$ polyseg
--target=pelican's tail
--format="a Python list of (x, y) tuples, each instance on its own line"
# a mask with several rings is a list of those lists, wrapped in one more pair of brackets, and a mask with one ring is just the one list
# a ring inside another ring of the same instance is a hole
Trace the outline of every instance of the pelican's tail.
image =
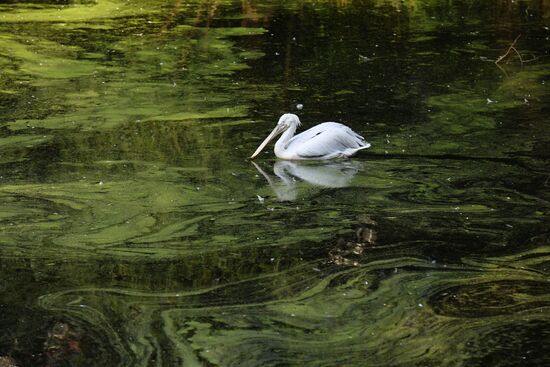
[(354, 155), (361, 150), (372, 147), (371, 146), (371, 144), (365, 141), (364, 140), (364, 145), (361, 146), (356, 148), (349, 148), (345, 150), (342, 154), (342, 155), (346, 157), (350, 157)]

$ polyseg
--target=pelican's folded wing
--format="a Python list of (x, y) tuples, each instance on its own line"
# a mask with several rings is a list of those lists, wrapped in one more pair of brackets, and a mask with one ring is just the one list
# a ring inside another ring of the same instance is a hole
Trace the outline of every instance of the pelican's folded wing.
[(318, 125), (296, 136), (289, 141), (286, 149), (293, 152), (303, 158), (308, 158), (312, 159), (317, 158), (347, 156), (347, 152), (364, 148), (370, 146), (363, 137), (352, 131), (348, 126), (333, 122), (327, 122)]

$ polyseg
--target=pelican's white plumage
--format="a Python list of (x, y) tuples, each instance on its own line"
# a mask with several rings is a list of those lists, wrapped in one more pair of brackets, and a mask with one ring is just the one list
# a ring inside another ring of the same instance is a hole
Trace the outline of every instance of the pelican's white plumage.
[(370, 144), (361, 136), (346, 126), (342, 124), (334, 122), (326, 122), (315, 126), (295, 136), (294, 135), (298, 126), (300, 126), (300, 119), (294, 114), (284, 114), (280, 118), (275, 128), (269, 135), (260, 145), (251, 157), (252, 158), (258, 155), (269, 142), (278, 134), (283, 133), (280, 139), (276, 142), (274, 151), (278, 158), (291, 160), (312, 159), (329, 159), (352, 156), (361, 149), (369, 148)]

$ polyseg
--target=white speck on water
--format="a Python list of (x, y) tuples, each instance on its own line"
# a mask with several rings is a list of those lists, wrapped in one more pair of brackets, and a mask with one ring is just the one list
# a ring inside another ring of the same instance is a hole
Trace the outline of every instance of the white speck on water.
[(265, 199), (259, 195), (256, 195), (258, 199), (258, 200), (260, 203), (264, 203)]
[(302, 110), (304, 106), (302, 106), (304, 105), (300, 103), (296, 105), (296, 107), (298, 110)]
[(97, 184), (102, 185), (104, 184), (103, 181), (98, 181), (100, 182)]
[(365, 281), (364, 284), (368, 285), (370, 283), (367, 281)]
[(424, 307), (422, 303), (419, 303), (418, 306), (420, 307)]
[(280, 55), (279, 52), (275, 52), (275, 56), (279, 56)]

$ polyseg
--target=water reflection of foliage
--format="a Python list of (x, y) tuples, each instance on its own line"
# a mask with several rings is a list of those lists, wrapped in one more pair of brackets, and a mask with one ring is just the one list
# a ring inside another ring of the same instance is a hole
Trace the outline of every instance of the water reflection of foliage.
[[(39, 29), (30, 28), (4, 39), (4, 44), (10, 51), (12, 68), (18, 65), (18, 70), (7, 75), (26, 75), (31, 88), (26, 90), (26, 83), (13, 90), (14, 81), (6, 80), (6, 93), (28, 93), (29, 97), (16, 99), (31, 104), (30, 111), (26, 103), (19, 109), (10, 111), (5, 118), (17, 120), (9, 126), (20, 131), (30, 128), (113, 128), (123, 123), (156, 120), (236, 119), (242, 116), (247, 107), (245, 98), (234, 99), (242, 88), (234, 85), (229, 77), (235, 71), (246, 67), (244, 60), (260, 56), (256, 53), (241, 51), (236, 55), (233, 49), (234, 43), (227, 38), (262, 33), (261, 29), (218, 28), (211, 29), (188, 26), (169, 26), (170, 20), (164, 22), (159, 34), (149, 33), (151, 27), (144, 29), (144, 17), (155, 17), (156, 8), (149, 7), (145, 14), (139, 11), (123, 21), (115, 23), (119, 13), (112, 14), (113, 19), (105, 18), (108, 14), (89, 12), (89, 18), (101, 23), (102, 27), (95, 29), (92, 24), (74, 20), (68, 15), (68, 28), (60, 30), (57, 23), (44, 22)], [(180, 101), (160, 112), (157, 108), (159, 101)], [(33, 9), (19, 14), (12, 20), (32, 18)], [(106, 31), (113, 35), (110, 44), (104, 44)], [(65, 18), (62, 9), (58, 18)], [(81, 32), (86, 29), (91, 30), (86, 35)], [(195, 21), (202, 23), (200, 15)], [(121, 65), (126, 69), (121, 75)], [(49, 101), (47, 106), (40, 101)]]
[[(491, 350), (480, 353), (478, 334), (490, 339), (506, 333), (511, 343), (501, 348), (515, 348), (521, 345), (522, 331), (515, 326), (527, 317), (530, 321), (532, 330), (547, 318), (539, 309), (548, 306), (541, 288), (544, 282), (540, 275), (530, 270), (532, 265), (503, 273), (486, 261), (455, 267), (407, 257), (415, 252), (413, 243), (400, 248), (401, 259), (376, 258), (380, 250), (370, 251), (355, 267), (327, 267), (305, 258), (287, 270), (234, 283), (230, 282), (188, 292), (150, 293), (116, 289), (75, 289), (45, 296), (40, 302), (48, 309), (62, 307), (75, 323), (93, 324), (102, 314), (115, 323), (111, 310), (127, 314), (132, 308), (132, 322), (118, 332), (126, 340), (135, 340), (126, 347), (133, 350), (138, 361), (153, 358), (160, 347), (165, 351), (163, 359), (184, 358), (226, 365), (241, 365), (247, 361), (252, 365), (265, 365), (264, 355), (271, 351), (269, 361), (300, 360), (307, 365), (318, 365), (318, 354), (323, 353), (327, 366), (342, 363), (352, 364), (391, 360), (398, 352), (400, 361), (444, 361), (453, 364), (482, 357)], [(476, 302), (469, 329), (464, 327), (459, 318), (440, 315), (446, 312), (453, 312), (453, 304)], [(522, 293), (520, 298), (500, 297), (501, 302), (491, 303), (503, 285), (512, 292), (504, 283), (513, 274)], [(509, 307), (519, 307), (523, 311), (515, 316), (508, 314)], [(158, 343), (165, 338), (176, 343), (167, 347)], [(433, 341), (434, 333), (447, 336), (438, 342)], [(157, 338), (144, 344), (145, 337), (155, 334)], [(392, 319), (392, 328), (383, 327)], [(500, 314), (508, 315), (505, 321), (501, 319)]]

